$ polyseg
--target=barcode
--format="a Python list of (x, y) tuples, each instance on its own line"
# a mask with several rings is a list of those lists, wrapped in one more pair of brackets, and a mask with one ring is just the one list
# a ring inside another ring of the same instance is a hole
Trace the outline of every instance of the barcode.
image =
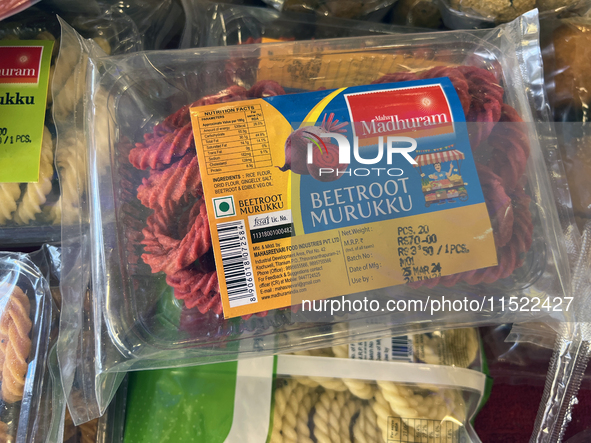
[(241, 220), (217, 224), (223, 271), (228, 294), (229, 304), (231, 308), (258, 302), (255, 285), (255, 282), (246, 229), (243, 220)]
[(396, 337), (390, 337), (349, 344), (349, 358), (369, 360), (392, 361), (398, 361), (413, 362), (412, 337), (406, 336), (400, 336)]
[(391, 337), (391, 356), (392, 360), (403, 361), (413, 361), (412, 338), (407, 336), (402, 336), (398, 337)]
[(436, 443), (464, 443), (466, 440), (465, 435), (465, 428), (456, 422), (448, 420), (411, 419), (388, 416), (387, 443), (419, 443), (423, 442)]

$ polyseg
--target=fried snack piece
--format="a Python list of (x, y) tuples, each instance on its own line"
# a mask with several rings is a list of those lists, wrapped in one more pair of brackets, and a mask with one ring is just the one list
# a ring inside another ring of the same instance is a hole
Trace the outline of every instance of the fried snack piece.
[[(2, 385), (2, 397), (5, 402), (12, 403), (22, 400), (28, 364), (28, 360), (31, 347), (31, 340), (29, 336), (32, 327), (32, 323), (29, 317), (30, 309), (29, 299), (19, 287), (15, 286), (8, 298), (0, 318), (0, 374)], [(3, 302), (7, 299), (5, 295)]]

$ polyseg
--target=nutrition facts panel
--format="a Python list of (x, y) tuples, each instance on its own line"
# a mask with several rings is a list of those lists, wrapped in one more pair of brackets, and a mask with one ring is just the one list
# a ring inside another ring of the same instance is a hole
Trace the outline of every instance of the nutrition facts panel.
[(462, 433), (463, 427), (456, 422), (422, 419), (402, 419), (398, 417), (388, 417), (387, 443), (401, 443), (405, 442), (420, 443), (466, 443), (465, 433)]
[(272, 160), (265, 119), (260, 104), (246, 105), (231, 107), (208, 111), (199, 114), (198, 119), (202, 145), (204, 150), (207, 173), (212, 174), (253, 170), (259, 168), (272, 167)]

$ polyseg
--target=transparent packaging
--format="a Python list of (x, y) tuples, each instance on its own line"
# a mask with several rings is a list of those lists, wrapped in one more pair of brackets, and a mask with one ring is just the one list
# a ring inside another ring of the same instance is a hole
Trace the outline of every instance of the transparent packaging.
[[(215, 443), (237, 439), (253, 443), (269, 441), (332, 441), (377, 442), (396, 441), (416, 443), (425, 441), (448, 442), (462, 441), (475, 443), (479, 441), (470, 423), (483, 399), (486, 376), (475, 371), (447, 366), (420, 365), (395, 361), (375, 361), (335, 358), (330, 349), (314, 349), (307, 355), (285, 355), (194, 367), (130, 373), (124, 442), (157, 442), (169, 438)], [(155, 416), (161, 417), (158, 421), (150, 420)]]
[(505, 1), (459, 0), (438, 0), (443, 20), (446, 27), (453, 29), (462, 29), (491, 27), (501, 23), (507, 22), (530, 10), (536, 8), (546, 16), (555, 16), (565, 13), (583, 13), (589, 10), (591, 3), (587, 0), (524, 0), (519, 2)]
[[(493, 30), (358, 38), (162, 52), (148, 52), (120, 57), (94, 56), (93, 45), (78, 38), (69, 28), (64, 28), (62, 45), (73, 44), (89, 50), (94, 74), (90, 88), (93, 107), (88, 109), (88, 196), (80, 199), (79, 225), (64, 228), (64, 271), (62, 283), (67, 321), (61, 325), (60, 364), (64, 381), (85, 390), (85, 411), (74, 422), (86, 421), (108, 404), (124, 371), (214, 362), (341, 343), (386, 335), (398, 335), (458, 326), (534, 320), (556, 314), (549, 312), (500, 309), (502, 303), (520, 297), (559, 301), (568, 292), (569, 266), (562, 232), (547, 171), (542, 144), (556, 142), (548, 133), (538, 132), (535, 123), (544, 123), (544, 94), (540, 92), (541, 78), (537, 15), (533, 11), (512, 23)], [(532, 218), (532, 245), (512, 274), (491, 284), (422, 287), (417, 289), (402, 285), (344, 297), (350, 300), (367, 298), (385, 303), (389, 300), (428, 300), (434, 296), (456, 300), (491, 299), (494, 306), (486, 304), (480, 312), (373, 312), (344, 312), (336, 315), (280, 309), (252, 317), (225, 319), (219, 311), (185, 307), (161, 274), (153, 274), (143, 262), (142, 230), (150, 211), (138, 202), (135, 189), (147, 175), (129, 165), (128, 154), (133, 144), (174, 111), (202, 97), (217, 93), (234, 84), (250, 87), (259, 79), (273, 79), (283, 85), (298, 83), (297, 91), (370, 83), (388, 72), (373, 69), (369, 62), (384, 56), (396, 60), (390, 70), (415, 73), (437, 66), (464, 65), (483, 67), (496, 74), (504, 88), (504, 102), (514, 107), (525, 122), (531, 149), (526, 169), (528, 205)], [(288, 70), (290, 63), (312, 59), (328, 65), (345, 62), (348, 68), (337, 75), (324, 76), (304, 70), (294, 78)], [(95, 398), (88, 397), (88, 382), (96, 385)], [(83, 304), (90, 309), (89, 319), (79, 311)], [(69, 345), (80, 340), (85, 351)], [(83, 356), (87, 352), (98, 355), (93, 361)], [(539, 67), (527, 73), (521, 66)]]
[(2, 342), (0, 349), (0, 357), (2, 364), (2, 376), (1, 395), (3, 407), (0, 416), (0, 431), (5, 441), (32, 441), (37, 432), (36, 423), (43, 415), (40, 410), (46, 393), (45, 372), (48, 350), (52, 317), (51, 294), (47, 280), (26, 254), (12, 253), (0, 253), (0, 335)]
[(306, 14), (280, 12), (269, 8), (260, 8), (214, 3), (202, 0), (183, 0), (186, 22), (180, 47), (185, 48), (208, 46), (222, 46), (247, 43), (257, 43), (281, 40), (303, 40), (316, 39), (419, 32), (419, 30), (408, 26), (393, 26), (379, 23), (367, 22)]
[(432, 28), (440, 28), (442, 25), (442, 17), (438, 2), (438, 0), (398, 0), (394, 7), (393, 11), (391, 15), (393, 24)]
[(319, 15), (361, 20), (380, 21), (389, 11), (397, 0), (368, 0), (362, 1), (314, 0), (262, 0), (279, 11), (315, 13)]
[[(68, 2), (56, 0), (50, 4), (41, 3), (0, 23), (0, 40), (51, 40), (55, 41), (53, 49), (45, 121), (45, 128), (41, 160), (41, 178), (38, 183), (24, 183), (20, 184), (6, 183), (0, 184), (0, 204), (3, 208), (0, 212), (0, 245), (38, 246), (44, 243), (59, 243), (61, 236), (61, 224), (62, 207), (68, 207), (60, 193), (58, 172), (75, 168), (69, 159), (55, 154), (56, 136), (56, 120), (72, 124), (77, 107), (81, 105), (82, 88), (74, 86), (75, 80), (71, 75), (75, 60), (65, 56), (60, 70), (55, 69), (59, 54), (60, 26), (55, 14), (64, 15), (80, 33), (95, 40), (107, 53), (120, 53), (141, 49), (141, 40), (136, 27), (130, 18), (116, 8), (94, 2), (95, 9), (85, 11), (70, 11)], [(76, 141), (70, 138), (63, 142), (70, 145), (70, 149), (76, 149)], [(70, 184), (69, 190), (75, 191)]]

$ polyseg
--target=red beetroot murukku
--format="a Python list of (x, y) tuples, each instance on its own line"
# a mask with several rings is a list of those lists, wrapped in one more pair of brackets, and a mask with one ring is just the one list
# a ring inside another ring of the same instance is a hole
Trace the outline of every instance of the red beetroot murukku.
[(198, 160), (196, 154), (191, 152), (185, 156), (179, 161), (173, 164), (169, 168), (162, 170), (151, 169), (149, 177), (143, 179), (141, 184), (137, 189), (137, 197), (145, 207), (153, 209), (168, 208), (179, 203), (184, 198), (188, 196), (197, 197), (203, 193)]
[(254, 98), (273, 97), (271, 96), (284, 95), (286, 91), (276, 82), (272, 80), (264, 80), (256, 83), (247, 93), (248, 97)]
[(188, 223), (182, 225), (177, 221), (174, 213), (169, 214), (161, 210), (149, 216), (147, 220), (147, 227), (143, 229), (144, 238), (142, 242), (145, 253), (141, 256), (145, 263), (149, 265), (154, 273), (163, 271), (168, 275), (176, 272), (190, 265), (207, 252), (211, 247), (211, 238), (204, 199), (200, 199), (191, 207)]
[(476, 163), (476, 167), (488, 212), (495, 237), (495, 246), (502, 247), (511, 239), (513, 231), (514, 215), (510, 197), (506, 193), (505, 189), (503, 188), (501, 178), (494, 173), (491, 169), (486, 166)]
[(501, 177), (505, 188), (509, 193), (514, 189), (525, 172), (527, 162), (530, 152), (530, 145), (526, 127), (516, 110), (507, 104), (503, 104), (501, 117), (499, 121), (500, 124), (496, 125), (487, 141), (489, 145), (493, 148), (491, 157), (488, 165), (495, 173)]
[(156, 169), (160, 169), (172, 163), (174, 158), (178, 158), (184, 156), (190, 148), (194, 148), (194, 141), (191, 124), (187, 124), (181, 128), (176, 129), (171, 133), (167, 133), (157, 136), (151, 133), (144, 135), (145, 140), (144, 143), (137, 143), (135, 148), (130, 152), (129, 159), (132, 165), (138, 169), (144, 170), (148, 168)]
[(468, 126), (470, 140), (472, 148), (475, 149), (479, 146), (481, 142), (489, 136), (493, 128), (500, 118), (504, 91), (502, 87), (498, 84), (494, 75), (488, 71), (472, 67), (459, 67), (458, 69), (464, 74), (469, 85), (469, 92), (471, 96), (471, 100), (470, 109), (466, 116), (466, 121), (474, 123)]
[(457, 93), (463, 109), (464, 113), (468, 115), (472, 99), (469, 92), (469, 86), (465, 77), (457, 68), (438, 66), (418, 74), (421, 79), (431, 79), (445, 77), (449, 78)]
[[(153, 131), (145, 135), (145, 142), (136, 144), (129, 154), (130, 162), (138, 169), (150, 169), (150, 176), (144, 179), (138, 190), (138, 197), (145, 206), (155, 210), (143, 231), (144, 261), (156, 272), (164, 271), (167, 275), (167, 283), (174, 288), (175, 296), (183, 300), (187, 308), (197, 307), (201, 313), (212, 311), (221, 316), (222, 308), (216, 271), (203, 271), (195, 262), (211, 249), (211, 239), (203, 199), (195, 200), (202, 193), (199, 172), (190, 123), (190, 107), (241, 100), (251, 97), (265, 97), (284, 94), (283, 88), (272, 80), (255, 83), (249, 90), (236, 85), (185, 106), (154, 127)], [(470, 284), (489, 283), (508, 276), (522, 264), (522, 255), (531, 247), (533, 227), (529, 210), (529, 199), (520, 183), (529, 154), (529, 143), (525, 129), (520, 125), (498, 125), (497, 123), (520, 123), (521, 119), (513, 108), (503, 103), (504, 92), (495, 75), (481, 68), (469, 67), (436, 67), (420, 73), (398, 73), (386, 74), (372, 83), (383, 83), (449, 77), (457, 93), (468, 122), (479, 122), (469, 134), (473, 151), (477, 150), (485, 139), (493, 152), (487, 166), (476, 164), (492, 226), (498, 253), (498, 266), (411, 283), (412, 287), (443, 285), (452, 286), (462, 281)], [(256, 315), (264, 316), (265, 312)]]
[(188, 309), (196, 307), (203, 314), (212, 309), (217, 315), (221, 315), (223, 311), (219, 289), (219, 285), (216, 271), (205, 272), (192, 268), (183, 269), (167, 276), (166, 283), (174, 289), (174, 294), (177, 299), (183, 300)]

